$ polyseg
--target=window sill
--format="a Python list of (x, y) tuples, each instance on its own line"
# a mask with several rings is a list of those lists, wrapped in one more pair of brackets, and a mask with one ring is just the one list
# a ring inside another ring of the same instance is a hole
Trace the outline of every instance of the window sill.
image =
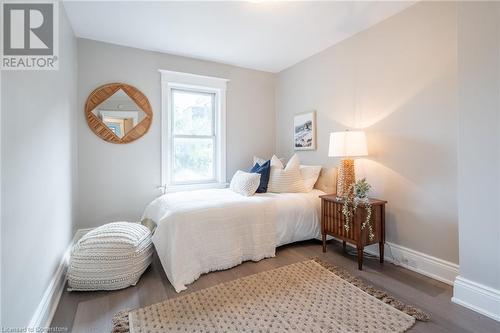
[(227, 188), (229, 184), (227, 183), (206, 183), (202, 184), (197, 184), (175, 185), (170, 185), (166, 187), (166, 193), (171, 193), (185, 191), (189, 191), (207, 189), (220, 189)]

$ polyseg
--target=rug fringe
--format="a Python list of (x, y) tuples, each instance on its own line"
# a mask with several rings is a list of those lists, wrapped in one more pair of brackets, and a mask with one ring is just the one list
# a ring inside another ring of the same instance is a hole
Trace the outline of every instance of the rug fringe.
[(325, 262), (315, 256), (312, 260), (313, 260), (339, 277), (378, 299), (409, 315), (420, 321), (424, 321), (425, 322), (430, 320), (430, 315), (422, 310), (413, 306), (404, 303), (398, 300), (383, 290), (374, 287), (366, 283), (360, 278), (354, 276), (350, 273), (343, 269)]
[(130, 333), (129, 322), (129, 310), (124, 310), (115, 314), (112, 319), (113, 325), (111, 333)]

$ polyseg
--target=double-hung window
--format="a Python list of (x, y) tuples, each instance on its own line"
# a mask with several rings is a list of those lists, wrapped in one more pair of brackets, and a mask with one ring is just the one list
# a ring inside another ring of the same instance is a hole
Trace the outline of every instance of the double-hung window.
[(223, 187), (225, 183), (225, 104), (226, 88), (227, 80), (223, 79), (169, 71), (160, 71), (162, 78), (162, 182), (166, 189), (172, 191), (184, 189), (218, 187)]

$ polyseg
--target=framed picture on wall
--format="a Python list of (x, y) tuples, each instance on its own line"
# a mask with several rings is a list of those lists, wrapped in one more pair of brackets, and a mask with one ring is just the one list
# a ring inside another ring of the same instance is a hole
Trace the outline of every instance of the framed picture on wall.
[(294, 115), (294, 150), (316, 150), (316, 111), (312, 111), (298, 114)]

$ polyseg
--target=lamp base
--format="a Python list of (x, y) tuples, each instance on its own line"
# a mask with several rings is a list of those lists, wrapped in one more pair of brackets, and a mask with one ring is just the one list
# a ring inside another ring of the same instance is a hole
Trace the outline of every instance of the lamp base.
[(337, 197), (342, 198), (346, 195), (348, 195), (351, 185), (355, 183), (355, 179), (354, 160), (352, 159), (342, 159), (340, 165), (338, 172), (337, 185)]

